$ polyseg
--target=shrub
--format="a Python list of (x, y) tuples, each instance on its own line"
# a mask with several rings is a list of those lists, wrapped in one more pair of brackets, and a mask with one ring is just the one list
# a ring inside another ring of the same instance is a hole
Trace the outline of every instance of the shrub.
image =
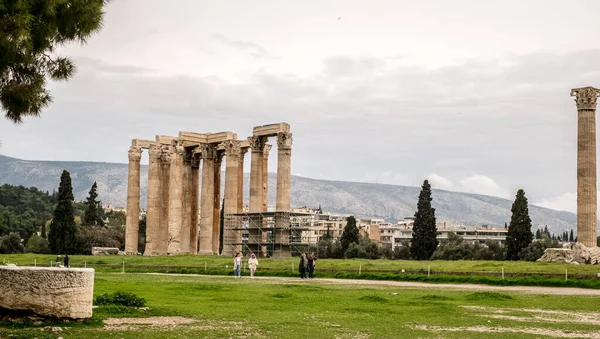
[(8, 235), (0, 238), (0, 253), (5, 254), (20, 253), (24, 253), (24, 248), (21, 242), (21, 239), (18, 233), (13, 232)]
[(133, 293), (129, 292), (118, 291), (113, 293), (108, 293), (102, 294), (97, 297), (95, 301), (96, 305), (117, 305), (126, 306), (141, 307), (145, 306), (146, 302), (144, 298), (139, 297)]
[(45, 254), (49, 254), (51, 253), (48, 242), (47, 240), (41, 237), (36, 234), (33, 234), (29, 239), (25, 247), (26, 252), (30, 253)]
[(395, 247), (394, 249), (393, 258), (399, 260), (409, 260), (410, 258), (410, 245), (409, 241), (403, 241), (400, 246)]
[(544, 253), (547, 248), (560, 248), (561, 246), (557, 240), (553, 240), (547, 237), (548, 236), (543, 236), (543, 239), (534, 241), (531, 243), (519, 253), (520, 260), (529, 261), (535, 261), (541, 257)]

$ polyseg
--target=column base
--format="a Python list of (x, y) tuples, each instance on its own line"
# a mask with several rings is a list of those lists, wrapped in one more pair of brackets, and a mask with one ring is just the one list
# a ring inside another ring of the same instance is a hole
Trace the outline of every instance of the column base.
[(196, 254), (201, 255), (213, 255), (215, 254), (211, 251), (213, 250), (201, 250)]

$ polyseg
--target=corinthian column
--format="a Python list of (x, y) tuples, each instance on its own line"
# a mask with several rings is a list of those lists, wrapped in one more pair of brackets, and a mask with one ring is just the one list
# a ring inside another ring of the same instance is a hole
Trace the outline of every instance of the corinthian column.
[(264, 148), (267, 138), (260, 136), (253, 136), (248, 138), (251, 150), (251, 162), (250, 185), (250, 191), (249, 212), (253, 213), (258, 212), (262, 212), (262, 208), (263, 202), (262, 198), (263, 188), (263, 160)]
[(178, 142), (173, 147), (174, 152), (171, 157), (169, 193), (169, 203), (168, 207), (169, 211), (168, 232), (168, 253), (173, 254), (177, 254), (182, 253), (181, 242), (181, 231), (183, 220), (183, 156), (184, 148), (182, 143)]
[(291, 185), (291, 157), (292, 137), (292, 133), (286, 132), (281, 132), (277, 134), (278, 154), (277, 178), (276, 199), (276, 211), (290, 211), (291, 207), (290, 205)]
[[(238, 182), (240, 170), (239, 169), (241, 153), (240, 142), (236, 140), (228, 140), (222, 144), (225, 148), (226, 162), (225, 187), (224, 210), (225, 215), (238, 213), (238, 206), (239, 200), (238, 198), (242, 192), (238, 192), (239, 186)], [(241, 243), (241, 233), (234, 231), (228, 229), (233, 225), (224, 224), (223, 245), (223, 255), (233, 255), (233, 252), (237, 252), (237, 245), (234, 246), (233, 244)]]
[(237, 200), (238, 198), (237, 211), (233, 213), (241, 213), (243, 212), (244, 204), (244, 163), (245, 153), (247, 152), (247, 148), (242, 148), (241, 151), (239, 159), (238, 172), (238, 191)]
[(571, 89), (571, 96), (575, 96), (578, 112), (578, 141), (577, 164), (577, 234), (578, 242), (588, 247), (597, 247), (597, 194), (596, 159), (596, 133), (595, 114), (597, 103), (597, 98), (600, 94), (600, 90), (592, 87)]
[(214, 182), (213, 209), (212, 248), (212, 254), (219, 254), (220, 233), (220, 229), (221, 195), (221, 168), (223, 156), (223, 151), (217, 151), (214, 164), (214, 177), (213, 184)]
[(180, 253), (190, 253), (191, 222), (191, 216), (192, 210), (191, 206), (192, 196), (192, 151), (184, 149), (182, 155), (182, 193), (181, 213), (182, 221), (179, 238), (180, 242)]
[(215, 161), (217, 154), (216, 146), (210, 144), (206, 144), (201, 146), (203, 164), (202, 169), (201, 210), (200, 227), (199, 254), (213, 254), (212, 244), (213, 240), (213, 232), (215, 192), (215, 185), (214, 181), (215, 177)]
[(128, 153), (129, 162), (128, 169), (128, 184), (127, 199), (126, 222), (126, 228), (125, 251), (128, 254), (137, 254), (138, 248), (139, 226), (140, 198), (140, 170), (141, 148), (137, 146), (131, 146)]
[(267, 212), (268, 210), (268, 161), (269, 153), (272, 147), (269, 143), (264, 146), (263, 156), (262, 173), (263, 178), (262, 179), (263, 186), (262, 197), (262, 211)]
[(199, 190), (200, 180), (199, 176), (200, 158), (200, 154), (196, 154), (194, 153), (191, 159), (191, 189), (190, 193), (191, 197), (190, 202), (190, 222), (189, 245), (189, 252), (195, 254), (198, 252), (199, 220)]
[(160, 215), (160, 202), (161, 186), (160, 167), (162, 151), (160, 145), (156, 144), (151, 144), (149, 147), (148, 185), (147, 192), (147, 204), (146, 237), (146, 242), (144, 255), (157, 255), (157, 243), (159, 235)]
[(171, 146), (162, 146), (160, 178), (161, 178), (160, 201), (160, 217), (158, 238), (154, 248), (157, 250), (158, 255), (166, 255), (168, 251), (169, 231), (169, 218), (170, 212), (169, 208), (170, 202), (170, 170), (172, 158), (172, 153), (173, 151)]

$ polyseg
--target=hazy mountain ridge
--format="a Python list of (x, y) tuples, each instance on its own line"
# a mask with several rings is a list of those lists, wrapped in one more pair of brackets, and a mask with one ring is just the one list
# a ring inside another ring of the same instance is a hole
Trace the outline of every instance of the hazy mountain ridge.
[[(324, 210), (336, 213), (353, 214), (357, 216), (400, 219), (414, 215), (418, 195), (421, 188), (395, 185), (321, 180), (296, 176), (292, 176), (291, 188), (292, 194), (292, 206), (316, 206), (321, 205)], [(41, 190), (56, 191), (63, 168), (71, 172), (74, 196), (79, 200), (85, 199), (93, 182), (97, 181), (99, 197), (104, 203), (124, 207), (126, 203), (127, 189), (127, 164), (86, 162), (32, 161), (16, 159), (0, 155), (0, 184), (34, 186)], [(512, 201), (495, 197), (433, 189), (433, 205), (436, 209), (437, 220), (450, 220), (468, 225), (503, 225), (510, 220)], [(558, 211), (530, 205), (530, 215), (536, 228), (547, 224), (551, 231), (557, 233), (576, 228), (576, 215), (570, 212)], [(142, 206), (146, 201), (147, 175), (147, 166), (141, 166), (141, 196)], [(276, 174), (269, 173), (269, 203), (274, 206), (275, 196)], [(248, 196), (249, 174), (244, 175), (245, 198), (247, 203)]]

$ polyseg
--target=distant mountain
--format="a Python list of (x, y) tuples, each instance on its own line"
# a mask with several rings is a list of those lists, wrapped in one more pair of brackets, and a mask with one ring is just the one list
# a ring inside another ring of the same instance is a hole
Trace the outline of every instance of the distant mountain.
[[(358, 217), (373, 217), (391, 219), (400, 219), (414, 215), (418, 195), (421, 188), (395, 185), (321, 180), (292, 176), (291, 188), (292, 196), (292, 206), (322, 206), (323, 210), (335, 213), (353, 214)], [(74, 194), (77, 200), (84, 200), (93, 182), (97, 181), (99, 197), (104, 203), (124, 207), (126, 203), (127, 189), (127, 165), (114, 163), (44, 161), (30, 161), (0, 156), (0, 184), (34, 186), (41, 190), (53, 191), (57, 190), (61, 172), (65, 169), (71, 173)], [(495, 197), (433, 189), (433, 205), (436, 209), (437, 220), (450, 220), (474, 226), (484, 224), (501, 226), (510, 221), (512, 201)], [(530, 205), (530, 214), (535, 228), (547, 225), (551, 232), (557, 233), (576, 228), (576, 215), (570, 212), (558, 211)], [(146, 203), (147, 166), (141, 166), (141, 196), (142, 206)], [(272, 206), (275, 201), (276, 175), (271, 173), (269, 177), (269, 201)], [(249, 175), (245, 174), (245, 199), (248, 200)]]

